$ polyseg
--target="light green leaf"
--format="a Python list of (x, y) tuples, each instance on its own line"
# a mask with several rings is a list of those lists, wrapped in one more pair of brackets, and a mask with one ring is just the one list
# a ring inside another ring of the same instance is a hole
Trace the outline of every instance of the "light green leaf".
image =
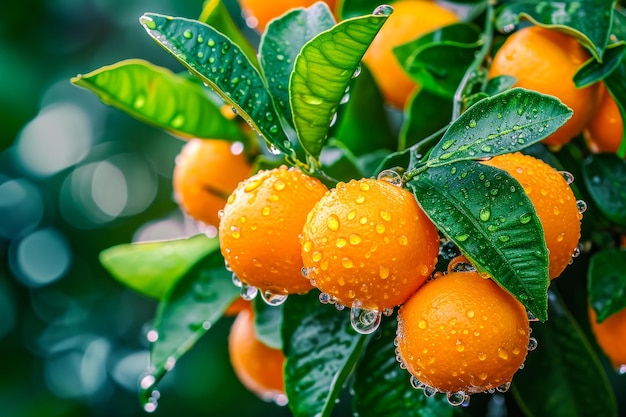
[(281, 126), (278, 114), (274, 107), (269, 93), (259, 72), (247, 58), (239, 46), (233, 43), (230, 39), (206, 24), (193, 20), (149, 13), (142, 16), (140, 21), (150, 36), (192, 72), (224, 98), (227, 103), (231, 104), (238, 113), (275, 148), (289, 155), (293, 153), (289, 140)]
[(236, 123), (225, 118), (218, 107), (208, 96), (204, 87), (193, 81), (177, 75), (166, 69), (142, 60), (127, 60), (72, 78), (71, 82), (78, 86), (83, 87), (95, 93), (103, 103), (117, 108), (144, 122), (169, 131), (174, 134), (186, 138), (194, 137), (209, 139), (220, 139), (245, 141), (246, 137)]
[(332, 28), (335, 24), (334, 18), (326, 3), (318, 2), (307, 9), (301, 8), (294, 9), (279, 18), (271, 20), (261, 38), (259, 50), (263, 73), (268, 84), (269, 89), (276, 104), (286, 121), (293, 123), (289, 97), (289, 81), (296, 58), (304, 45), (321, 32)]
[(100, 261), (104, 268), (117, 280), (126, 286), (144, 295), (157, 299), (162, 299), (165, 293), (186, 273), (201, 259), (209, 254), (218, 250), (219, 242), (217, 238), (209, 238), (204, 235), (198, 235), (191, 238), (169, 241), (117, 245), (101, 252)]
[(536, 317), (544, 322), (547, 318), (548, 255), (542, 227), (532, 203), (517, 180), (504, 171), (472, 161), (460, 161), (453, 164), (431, 168), (420, 174), (407, 184), (424, 210), (440, 231), (455, 243), (480, 272), (486, 272), (502, 287), (515, 296)]
[(360, 62), (370, 44), (388, 17), (387, 15), (369, 15), (343, 21), (329, 30), (318, 35), (305, 45), (295, 61), (294, 68), (289, 84), (290, 98), (294, 124), (302, 147), (315, 161), (319, 156), (328, 136), (329, 128), (349, 84), (359, 67)]
[(438, 144), (433, 148), (428, 161), (428, 166), (437, 166), (460, 160), (480, 159), (520, 150), (541, 140), (555, 131), (571, 117), (572, 111), (555, 98), (533, 91), (520, 88), (515, 88), (488, 98), (482, 99), (456, 119), (446, 132)]

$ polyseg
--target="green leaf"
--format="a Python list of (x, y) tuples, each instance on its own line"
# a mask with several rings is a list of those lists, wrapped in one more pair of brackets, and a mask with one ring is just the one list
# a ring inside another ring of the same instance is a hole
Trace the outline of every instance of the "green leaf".
[(524, 369), (517, 372), (513, 380), (513, 393), (518, 403), (527, 416), (575, 417), (618, 416), (615, 401), (605, 374), (598, 359), (582, 331), (569, 312), (560, 297), (551, 292), (549, 306), (550, 321), (533, 325), (533, 336), (538, 342), (538, 348), (527, 355)]
[(289, 80), (297, 57), (304, 45), (321, 32), (332, 28), (335, 24), (334, 18), (326, 3), (319, 2), (306, 9), (302, 8), (294, 9), (269, 23), (260, 41), (259, 51), (262, 69), (270, 91), (278, 108), (287, 122), (292, 125), (293, 121), (289, 99)]
[(508, 75), (499, 75), (488, 80), (485, 86), (485, 93), (491, 96), (501, 93), (513, 87), (517, 80), (516, 78)]
[(74, 84), (94, 92), (102, 102), (117, 108), (144, 122), (169, 131), (176, 135), (187, 138), (193, 137), (210, 139), (247, 140), (237, 124), (223, 116), (218, 106), (210, 100), (205, 89), (197, 83), (177, 75), (166, 69), (141, 60), (126, 60), (70, 79)]
[(455, 413), (455, 409), (447, 401), (445, 395), (438, 394), (433, 397), (426, 397), (421, 391), (414, 389), (410, 383), (410, 375), (407, 370), (401, 369), (396, 359), (394, 340), (396, 333), (397, 324), (396, 320), (384, 320), (379, 330), (380, 335), (370, 341), (356, 369), (353, 387), (354, 391), (354, 411), (361, 417), (452, 417)]
[(296, 59), (290, 81), (289, 89), (294, 125), (298, 134), (298, 139), (307, 153), (314, 159), (318, 158), (325, 143), (331, 123), (349, 84), (359, 66), (362, 57), (388, 16), (384, 15), (370, 15), (343, 21), (329, 30), (321, 33), (305, 45)]
[(621, 63), (625, 55), (626, 49), (626, 42), (622, 41), (618, 43), (612, 44), (605, 50), (603, 62), (599, 62), (594, 59), (589, 59), (576, 73), (573, 79), (577, 88), (582, 88), (604, 79)]
[(523, 0), (506, 3), (499, 9), (495, 27), (503, 31), (509, 31), (524, 18), (529, 20), (537, 25), (558, 30), (578, 38), (581, 43), (589, 50), (596, 60), (602, 61), (603, 53), (608, 42), (616, 0), (565, 0), (557, 2), (545, 0)]
[(260, 74), (238, 46), (225, 36), (206, 24), (192, 20), (149, 13), (142, 16), (140, 21), (150, 36), (177, 59), (195, 75), (212, 88), (228, 103), (232, 105), (239, 114), (274, 147), (282, 152), (291, 155), (293, 151), (289, 140), (280, 124), (279, 116), (273, 105), (272, 99)]
[(304, 296), (290, 296), (284, 304), (282, 337), (285, 356), (285, 385), (290, 409), (295, 417), (308, 417), (312, 416), (329, 417), (336, 400), (364, 345), (366, 337), (356, 333), (352, 328), (346, 311), (338, 312), (331, 306), (321, 304), (318, 299), (318, 291), (312, 291)]
[(353, 80), (350, 86), (349, 99), (342, 109), (340, 109), (339, 116), (332, 135), (349, 148), (354, 155), (359, 156), (381, 149), (395, 150), (397, 146), (397, 141), (393, 132), (384, 107), (384, 100), (371, 73), (364, 64), (359, 76)]
[(533, 91), (520, 88), (515, 88), (480, 101), (466, 111), (454, 121), (441, 140), (433, 149), (428, 160), (428, 166), (438, 166), (455, 161), (487, 158), (506, 153), (518, 151), (543, 139), (555, 131), (571, 117), (572, 112), (556, 98)]
[(604, 216), (613, 222), (622, 226), (626, 226), (626, 161), (613, 154), (594, 154), (585, 159), (583, 166), (583, 178), (590, 195), (597, 207)]
[(424, 210), (440, 231), (456, 244), (467, 258), (472, 261), (480, 272), (486, 272), (501, 286), (516, 297), (536, 317), (543, 321), (547, 319), (548, 254), (541, 224), (530, 200), (519, 183), (506, 172), (474, 161), (460, 161), (453, 164), (428, 169), (407, 183)]
[(258, 59), (255, 51), (232, 18), (227, 8), (222, 0), (208, 0), (204, 5), (200, 16), (198, 20), (212, 27), (226, 36), (234, 43), (239, 46), (250, 61), (256, 67), (258, 67)]
[(398, 147), (401, 151), (415, 144), (446, 126), (450, 122), (452, 113), (452, 101), (444, 98), (429, 91), (424, 89), (420, 89), (414, 95), (410, 97), (408, 106), (406, 107), (403, 121), (399, 137), (400, 143)]
[(320, 157), (320, 161), (322, 168), (326, 175), (338, 181), (342, 181), (347, 182), (354, 178), (360, 178), (364, 177), (364, 173), (360, 171), (359, 161), (345, 145), (333, 138), (331, 138)]
[(159, 305), (154, 324), (158, 337), (151, 347), (150, 366), (152, 378), (147, 381), (153, 384), (142, 383), (140, 396), (144, 402), (150, 397), (154, 387), (185, 353), (191, 349), (200, 337), (204, 335), (216, 321), (222, 317), (224, 311), (239, 295), (239, 289), (232, 284), (231, 274), (224, 267), (224, 261), (220, 253), (216, 251), (199, 263), (182, 278)]
[(254, 324), (257, 338), (266, 345), (275, 349), (282, 349), (281, 329), (283, 305), (275, 306), (269, 306), (260, 296), (255, 298), (253, 302), (254, 310)]
[(101, 252), (99, 258), (102, 265), (114, 278), (126, 286), (144, 295), (157, 299), (162, 299), (165, 294), (179, 279), (183, 275), (189, 271), (194, 264), (209, 254), (218, 250), (219, 242), (217, 238), (209, 238), (204, 235), (198, 235), (190, 238), (168, 241), (117, 245)]
[(622, 249), (604, 249), (594, 254), (591, 258), (589, 267), (587, 274), (588, 292), (591, 304), (597, 314), (597, 318), (598, 322), (602, 322), (611, 315), (626, 308), (626, 250)]
[(361, 16), (367, 14), (373, 13), (380, 5), (385, 3), (378, 0), (338, 0), (336, 8), (342, 20), (355, 17)]

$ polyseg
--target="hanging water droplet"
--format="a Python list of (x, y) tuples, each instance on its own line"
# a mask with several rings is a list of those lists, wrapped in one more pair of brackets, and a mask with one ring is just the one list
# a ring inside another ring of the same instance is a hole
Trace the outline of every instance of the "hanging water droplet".
[(287, 294), (277, 294), (267, 290), (266, 290), (262, 292), (262, 298), (265, 302), (267, 304), (271, 306), (277, 306), (285, 302), (288, 298)]
[(528, 352), (533, 351), (538, 347), (538, 343), (536, 339), (534, 337), (530, 337), (528, 345)]
[(387, 182), (393, 185), (401, 187), (403, 183), (402, 176), (396, 171), (392, 169), (385, 169), (378, 174), (377, 179)]
[(527, 316), (529, 321), (532, 322), (539, 321), (539, 319), (529, 310), (527, 310)]
[(329, 126), (331, 127), (335, 125), (337, 121), (338, 116), (339, 115), (335, 112), (332, 116)]
[(577, 200), (576, 205), (577, 203), (577, 207), (579, 214), (583, 214), (587, 209), (587, 203), (583, 200)]
[(381, 320), (381, 313), (376, 309), (368, 309), (362, 308), (361, 302), (357, 300), (352, 304), (350, 318), (352, 326), (357, 333), (365, 334), (369, 334), (375, 331), (379, 327)]
[(576, 258), (579, 257), (582, 252), (582, 245), (580, 244), (575, 247), (573, 252), (571, 256), (572, 258)]
[(321, 292), (318, 297), (319, 301), (323, 304), (329, 304), (331, 299), (329, 294), (325, 293)]
[(241, 287), (240, 295), (242, 299), (249, 301), (254, 299), (257, 295), (258, 291), (257, 287), (251, 286), (246, 284), (242, 282)]
[[(232, 275), (232, 281), (235, 286), (241, 288), (243, 284), (239, 277), (234, 273)], [(233, 270), (228, 268), (230, 267), (226, 268), (231, 271)]]
[(567, 171), (559, 171), (559, 172), (566, 182), (567, 184), (571, 184), (575, 181), (574, 175)]
[(274, 145), (272, 144), (268, 144), (268, 149), (270, 153), (274, 155), (278, 155), (281, 153), (279, 149)]
[(415, 389), (422, 389), (424, 386), (424, 384), (416, 377), (412, 375), (411, 374), (410, 380), (411, 386)]
[(375, 8), (373, 12), (373, 15), (378, 16), (390, 16), (393, 12), (394, 10), (392, 6), (385, 4), (384, 4)]
[(437, 392), (438, 391), (434, 388), (427, 385), (426, 384), (423, 388), (424, 394), (426, 397), (433, 397)]
[(507, 392), (509, 389), (511, 385), (511, 382), (507, 382), (497, 387), (496, 388), (497, 391), (503, 393)]
[(362, 69), (360, 63), (355, 70), (352, 76), (352, 78), (357, 78), (361, 73)]
[(393, 307), (389, 307), (391, 308), (387, 308), (383, 309), (382, 314), (387, 317), (393, 315), (394, 309)]
[(465, 392), (461, 391), (457, 391), (459, 392), (449, 392), (446, 394), (446, 398), (449, 404), (453, 406), (458, 406), (462, 405), (465, 401), (466, 400), (466, 396)]

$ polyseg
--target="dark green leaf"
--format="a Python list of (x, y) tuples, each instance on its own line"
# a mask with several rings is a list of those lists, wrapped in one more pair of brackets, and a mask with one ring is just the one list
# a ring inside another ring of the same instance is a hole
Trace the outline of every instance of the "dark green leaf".
[(598, 322), (602, 322), (611, 315), (625, 308), (626, 308), (626, 250), (622, 249), (605, 249), (594, 254), (591, 259), (589, 268), (587, 272), (588, 284), (588, 292), (591, 304), (597, 314), (597, 318)]
[(371, 72), (363, 65), (360, 75), (351, 82), (348, 101), (340, 112), (333, 134), (335, 138), (344, 144), (357, 156), (372, 152), (381, 149), (395, 150), (397, 146), (396, 140), (385, 111), (383, 98), (377, 87)]
[(584, 161), (583, 168), (583, 178), (586, 186), (593, 201), (604, 216), (613, 222), (622, 226), (626, 226), (626, 161), (613, 154), (598, 154), (591, 155)]
[[(608, 77), (606, 77), (604, 81), (607, 88), (615, 100), (620, 110), (622, 120), (626, 120), (626, 61), (622, 61)], [(621, 144), (616, 154), (621, 158), (626, 157), (626, 128), (624, 130)]]
[(534, 91), (515, 88), (480, 101), (470, 108), (454, 121), (441, 140), (433, 149), (428, 161), (428, 166), (436, 166), (459, 160), (479, 159), (517, 151), (541, 140), (555, 131), (571, 117), (572, 111), (555, 98)]
[(273, 105), (270, 95), (260, 74), (238, 46), (222, 34), (206, 24), (197, 21), (181, 18), (171, 17), (149, 13), (139, 19), (150, 36), (175, 57), (193, 73), (223, 97), (225, 101), (232, 105), (238, 113), (274, 147), (287, 154), (293, 153), (289, 140), (280, 124), (279, 116)]
[(604, 79), (622, 62), (626, 48), (626, 42), (622, 41), (611, 45), (605, 50), (603, 62), (599, 62), (593, 59), (588, 60), (575, 74), (573, 79), (575, 84), (578, 88), (582, 88)]
[(517, 372), (513, 380), (513, 391), (518, 403), (528, 416), (577, 417), (617, 416), (616, 404), (605, 374), (602, 370), (599, 360), (593, 351), (583, 333), (560, 298), (550, 292), (549, 312), (550, 320), (544, 323), (535, 323), (532, 335), (538, 341), (538, 348), (527, 355), (524, 369)]
[[(239, 289), (232, 284), (231, 274), (224, 267), (224, 260), (219, 252), (215, 252), (198, 264), (183, 277), (159, 305), (154, 324), (158, 337), (151, 347), (151, 371), (155, 378), (155, 383), (165, 375), (175, 365), (176, 361), (188, 351), (209, 329), (223, 314), (225, 310), (239, 295)], [(145, 391), (151, 392), (149, 388)]]
[(447, 401), (445, 395), (438, 394), (433, 397), (425, 397), (423, 392), (412, 388), (408, 371), (401, 369), (396, 359), (395, 349), (393, 341), (396, 335), (397, 321), (391, 319), (383, 321), (379, 332), (374, 339), (369, 342), (364, 354), (357, 367), (353, 386), (354, 392), (354, 410), (361, 417), (450, 417), (454, 415), (454, 408)]
[(596, 60), (602, 61), (603, 52), (608, 42), (613, 16), (613, 10), (617, 0), (565, 0), (558, 2), (543, 0), (520, 0), (522, 1), (507, 2), (499, 9), (495, 27), (504, 31), (510, 31), (523, 17), (538, 25), (559, 30), (578, 38), (581, 42), (593, 55)]
[(218, 106), (210, 100), (204, 87), (192, 81), (177, 75), (168, 70), (141, 60), (125, 60), (110, 66), (106, 66), (92, 72), (72, 78), (71, 82), (93, 92), (105, 103), (121, 110), (142, 121), (167, 130), (176, 135), (187, 138), (193, 137), (210, 139), (245, 140), (245, 136), (237, 124), (223, 116)]
[(207, 238), (204, 234), (189, 238), (171, 241), (130, 244), (121, 244), (102, 251), (100, 255), (100, 261), (104, 268), (117, 280), (126, 286), (147, 296), (160, 300), (170, 288), (195, 264), (210, 253), (218, 250), (219, 242), (217, 238)]
[(542, 321), (547, 319), (548, 255), (542, 227), (530, 200), (519, 183), (506, 172), (474, 161), (460, 161), (453, 164), (428, 169), (407, 183), (422, 207), (440, 231), (453, 241), (476, 266), (479, 271), (488, 273), (500, 285), (519, 299), (529, 311)]
[(513, 85), (517, 82), (517, 78), (507, 75), (501, 75), (492, 78), (488, 80), (485, 89), (485, 93), (491, 96), (501, 93), (513, 87)]
[(420, 89), (417, 93), (410, 97), (408, 106), (406, 107), (405, 114), (399, 137), (400, 143), (398, 149), (405, 149), (415, 144), (446, 126), (450, 122), (452, 113), (452, 101), (441, 97), (424, 89)]
[(329, 128), (341, 101), (352, 78), (358, 69), (362, 57), (388, 16), (384, 15), (370, 15), (343, 21), (329, 30), (320, 34), (305, 45), (296, 59), (289, 87), (294, 123), (301, 145), (312, 158), (317, 159), (326, 141)]
[(254, 322), (257, 338), (266, 345), (275, 349), (282, 349), (281, 329), (283, 305), (275, 306), (270, 306), (259, 296), (254, 299), (253, 303), (255, 312), (254, 317)]
[(321, 32), (332, 28), (336, 22), (326, 3), (319, 2), (307, 9), (300, 8), (292, 10), (284, 15), (270, 22), (262, 36), (259, 49), (262, 69), (270, 91), (276, 104), (286, 121), (293, 123), (292, 115), (289, 100), (289, 81), (296, 58), (304, 45)]
[(338, 181), (349, 181), (350, 179), (363, 177), (364, 175), (359, 168), (359, 163), (357, 159), (347, 147), (342, 143), (331, 137), (320, 158), (322, 168), (326, 175)]
[(342, 20), (372, 13), (376, 8), (385, 3), (378, 0), (338, 0), (337, 5), (338, 13)]
[(331, 306), (321, 304), (318, 299), (318, 291), (312, 291), (305, 296), (290, 296), (285, 303), (283, 313), (283, 347), (286, 358), (285, 369), (285, 383), (289, 406), (295, 417), (309, 417), (313, 416), (328, 417), (331, 413), (340, 392), (356, 361), (362, 350), (366, 337), (357, 333), (352, 329), (347, 311), (338, 312)]
[(222, 0), (207, 0), (204, 5), (200, 16), (198, 20), (212, 27), (226, 36), (234, 43), (240, 47), (252, 64), (258, 67), (258, 59), (254, 48), (250, 44), (237, 25), (233, 20), (227, 8)]

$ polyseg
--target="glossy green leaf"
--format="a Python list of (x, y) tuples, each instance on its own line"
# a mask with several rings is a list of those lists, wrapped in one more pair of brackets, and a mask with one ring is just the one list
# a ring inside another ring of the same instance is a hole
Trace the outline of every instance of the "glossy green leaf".
[(225, 36), (211, 27), (198, 21), (149, 13), (142, 16), (140, 21), (150, 36), (204, 82), (222, 96), (226, 102), (232, 105), (239, 114), (275, 148), (287, 154), (293, 153), (289, 140), (281, 126), (278, 114), (273, 105), (270, 95), (262, 78), (258, 71), (247, 58), (240, 48)]
[(227, 8), (224, 4), (223, 0), (207, 0), (204, 5), (201, 14), (198, 19), (199, 21), (207, 24), (223, 34), (227, 37), (234, 43), (240, 47), (249, 60), (254, 66), (258, 67), (258, 60), (256, 51), (251, 45), (232, 18)]
[(254, 322), (257, 338), (262, 342), (268, 346), (277, 349), (282, 349), (281, 326), (283, 305), (275, 306), (270, 306), (259, 296), (253, 300), (254, 312)]
[(548, 254), (541, 224), (530, 200), (519, 183), (506, 172), (474, 161), (460, 161), (453, 164), (428, 169), (407, 183), (422, 207), (440, 231), (456, 244), (479, 271), (488, 273), (500, 285), (519, 299), (529, 311), (542, 321), (547, 319)]
[(613, 154), (598, 154), (591, 155), (584, 161), (583, 168), (583, 178), (586, 186), (593, 201), (602, 214), (610, 220), (615, 223), (622, 226), (626, 226), (626, 160), (621, 159)]
[(516, 78), (508, 75), (499, 75), (488, 80), (485, 86), (485, 93), (491, 96), (501, 93), (513, 87), (517, 80)]
[(289, 81), (296, 58), (304, 45), (321, 32), (332, 28), (335, 24), (334, 18), (326, 3), (318, 2), (307, 9), (301, 8), (293, 9), (282, 16), (270, 22), (262, 36), (259, 48), (260, 59), (264, 75), (271, 93), (276, 104), (286, 121), (292, 124), (293, 122), (289, 98)]
[[(626, 120), (626, 61), (622, 59), (622, 62), (611, 73), (611, 74), (604, 79), (605, 85), (615, 100), (620, 110), (622, 120)], [(622, 158), (626, 157), (626, 130), (625, 128), (622, 137), (622, 141), (616, 155)]]
[(428, 161), (428, 166), (437, 166), (454, 161), (486, 158), (520, 150), (541, 140), (555, 131), (571, 117), (572, 111), (555, 98), (534, 91), (515, 88), (480, 101), (470, 108), (454, 121), (441, 140), (433, 149)]
[(338, 119), (333, 131), (333, 136), (345, 145), (357, 156), (372, 152), (381, 149), (395, 150), (397, 146), (397, 141), (392, 129), (384, 107), (384, 100), (370, 71), (363, 65), (360, 75), (351, 82), (348, 102), (340, 109)]
[(204, 87), (192, 81), (177, 75), (166, 69), (141, 60), (125, 60), (112, 65), (103, 67), (90, 73), (74, 77), (71, 81), (76, 85), (92, 91), (106, 104), (117, 108), (144, 122), (169, 131), (176, 135), (187, 138), (193, 137), (210, 139), (245, 140), (245, 136), (237, 124), (223, 116), (219, 108), (208, 96)]
[(329, 417), (339, 394), (363, 348), (366, 337), (357, 333), (352, 329), (347, 311), (339, 312), (329, 305), (322, 305), (318, 299), (319, 292), (312, 291), (304, 296), (290, 296), (284, 304), (283, 317), (283, 347), (286, 358), (285, 367), (285, 386), (290, 408), (295, 417)]
[(168, 241), (117, 245), (102, 251), (99, 258), (102, 265), (114, 278), (126, 286), (144, 295), (160, 300), (170, 288), (201, 259), (210, 253), (218, 250), (219, 242), (217, 238), (209, 238), (204, 235), (198, 235), (190, 238)]
[(378, 335), (370, 341), (356, 369), (353, 387), (354, 393), (354, 410), (361, 417), (452, 417), (455, 413), (455, 408), (448, 404), (445, 395), (439, 394), (433, 397), (426, 397), (422, 391), (414, 389), (410, 383), (410, 375), (407, 370), (401, 369), (396, 359), (394, 340), (396, 333), (397, 321), (389, 319), (382, 322)]
[(348, 86), (354, 75), (359, 69), (359, 64), (365, 52), (388, 16), (384, 15), (370, 15), (343, 21), (329, 30), (321, 33), (305, 45), (295, 61), (294, 68), (289, 84), (290, 98), (294, 124), (300, 142), (305, 150), (312, 158), (317, 159), (326, 141), (329, 129)]
[[(320, 157), (320, 164), (325, 174), (337, 181), (342, 181), (347, 182), (354, 178), (360, 178), (364, 177), (364, 173), (360, 169), (358, 160), (347, 146), (333, 138), (330, 138)], [(337, 184), (332, 184), (333, 187)]]
[(589, 59), (576, 73), (573, 79), (575, 84), (578, 88), (582, 88), (604, 79), (621, 63), (625, 55), (626, 49), (626, 42), (622, 41), (618, 43), (610, 45), (605, 51), (603, 62), (599, 62), (593, 59)]
[(446, 126), (450, 122), (452, 113), (452, 101), (444, 98), (427, 90), (421, 89), (409, 98), (409, 103), (406, 108), (402, 125), (399, 137), (400, 142), (398, 149), (403, 150), (415, 144)]
[(510, 31), (524, 18), (538, 25), (559, 30), (578, 38), (581, 42), (593, 55), (596, 60), (602, 61), (603, 52), (608, 42), (613, 16), (613, 9), (617, 0), (565, 0), (557, 2), (545, 0), (523, 0), (506, 3), (499, 9), (495, 27), (504, 31)]
[(588, 292), (591, 304), (597, 314), (597, 318), (598, 322), (602, 322), (611, 315), (625, 308), (626, 308), (626, 250), (622, 249), (604, 249), (594, 254), (591, 258), (587, 276)]
[(561, 299), (551, 292), (549, 303), (549, 319), (546, 323), (534, 323), (532, 336), (538, 341), (537, 349), (528, 353), (524, 369), (517, 372), (513, 380), (513, 393), (518, 403), (527, 416), (578, 417), (617, 416), (616, 404), (605, 374), (587, 339)]
[(154, 329), (158, 335), (151, 347), (150, 364), (151, 378), (141, 382), (141, 396), (144, 403), (150, 396), (154, 387), (185, 353), (191, 349), (194, 345), (211, 327), (221, 317), (226, 309), (239, 295), (239, 289), (233, 285), (231, 275), (224, 267), (224, 259), (217, 250), (193, 267), (176, 285), (159, 305), (154, 324)]
[(372, 13), (381, 5), (386, 3), (377, 0), (338, 0), (336, 6), (340, 17), (343, 20), (368, 14)]

